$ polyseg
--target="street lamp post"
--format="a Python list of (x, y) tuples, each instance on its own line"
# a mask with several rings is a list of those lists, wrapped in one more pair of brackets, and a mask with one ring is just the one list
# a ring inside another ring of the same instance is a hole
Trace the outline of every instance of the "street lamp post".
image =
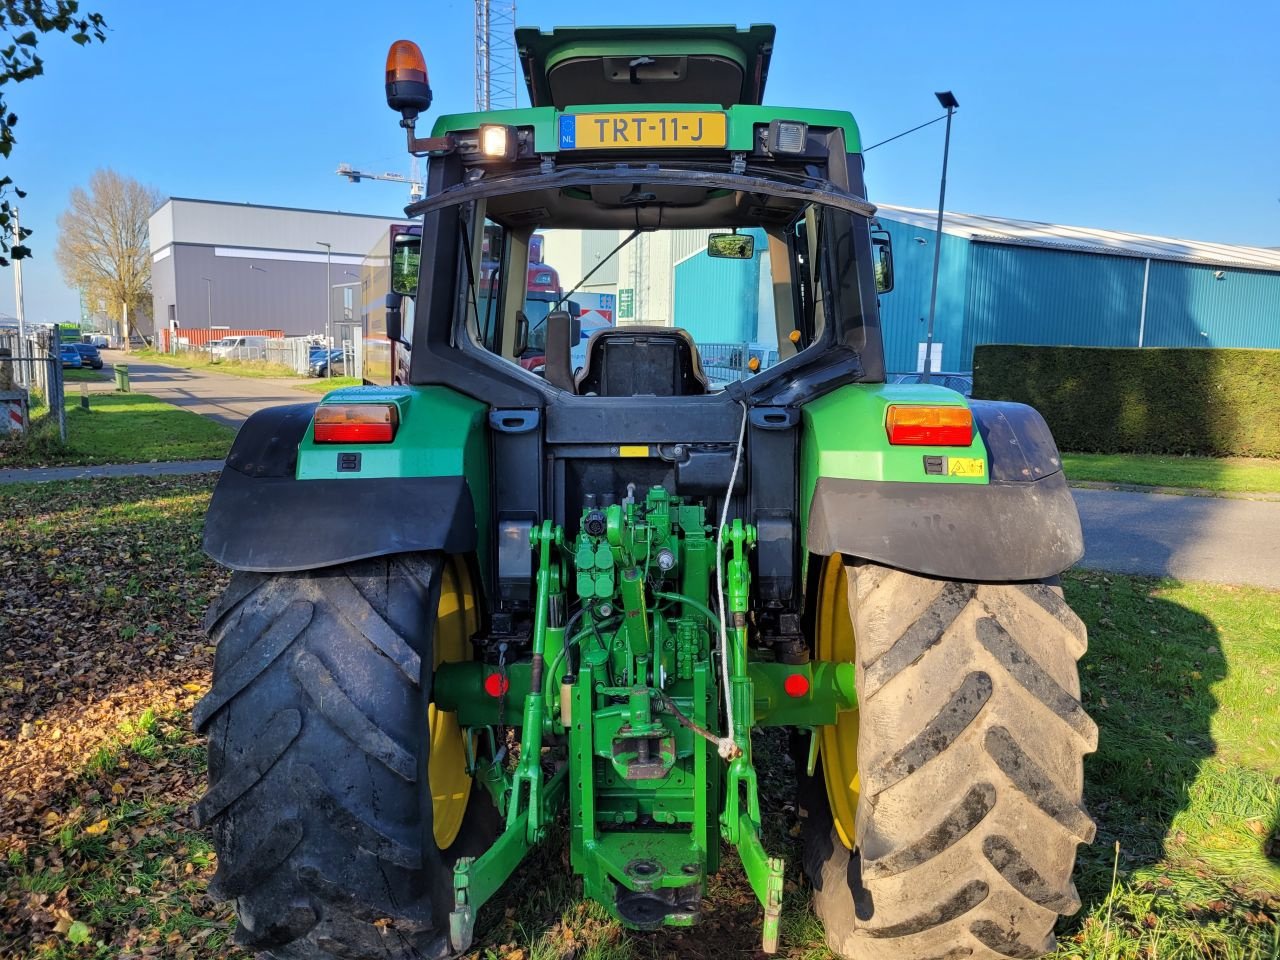
[(209, 332), (208, 347), (210, 358), (212, 360), (213, 338), (213, 329), (211, 305), (211, 297), (212, 279), (207, 277), (200, 278), (205, 281), (207, 286), (207, 318)]
[[(331, 350), (333, 346), (331, 325), (332, 319), (331, 254), (331, 243), (320, 241), (315, 242), (326, 249), (326, 349)], [(332, 378), (332, 363), (328, 362), (326, 366), (326, 378)]]
[(939, 204), (938, 209), (930, 304), (926, 340), (926, 349), (922, 374), (922, 382), (929, 383), (932, 364), (932, 352), (941, 248), (950, 134), (953, 114), (959, 103), (951, 91), (944, 91), (935, 94), (940, 104), (946, 111), (946, 130), (944, 142), (944, 154), (941, 178)]

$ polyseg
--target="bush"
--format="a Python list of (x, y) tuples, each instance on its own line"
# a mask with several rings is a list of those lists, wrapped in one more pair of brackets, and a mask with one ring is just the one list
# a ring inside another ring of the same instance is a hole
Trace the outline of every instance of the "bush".
[(1280, 457), (1280, 350), (1191, 348), (1159, 349), (979, 345), (974, 352), (974, 397), (1019, 401), (1035, 406), (1045, 417), (1061, 449), (1076, 452), (1178, 454), (1218, 456)]

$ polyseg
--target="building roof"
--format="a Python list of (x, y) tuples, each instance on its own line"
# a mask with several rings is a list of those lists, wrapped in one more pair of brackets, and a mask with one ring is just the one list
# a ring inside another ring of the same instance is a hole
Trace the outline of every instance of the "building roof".
[(173, 243), (244, 249), (246, 255), (261, 258), (271, 251), (294, 251), (297, 255), (288, 258), (325, 262), (326, 254), (320, 241), (332, 243), (332, 258), (345, 257), (344, 263), (358, 262), (391, 225), (405, 219), (362, 214), (174, 197), (163, 202), (149, 217), (150, 248), (154, 261), (162, 258)]
[[(1040, 248), (1272, 271), (1280, 271), (1280, 249), (1194, 241), (1093, 228), (1068, 226), (1024, 220), (951, 212), (945, 212), (943, 227), (945, 233), (981, 242), (1030, 246)], [(936, 211), (888, 204), (877, 204), (880, 215), (885, 218), (932, 231), (936, 228)]]

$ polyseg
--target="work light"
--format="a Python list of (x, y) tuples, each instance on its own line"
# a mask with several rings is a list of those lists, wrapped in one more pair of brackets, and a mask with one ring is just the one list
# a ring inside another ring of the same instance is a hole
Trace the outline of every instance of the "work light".
[(808, 126), (805, 122), (775, 120), (770, 123), (767, 143), (770, 153), (795, 154), (804, 153), (807, 145)]

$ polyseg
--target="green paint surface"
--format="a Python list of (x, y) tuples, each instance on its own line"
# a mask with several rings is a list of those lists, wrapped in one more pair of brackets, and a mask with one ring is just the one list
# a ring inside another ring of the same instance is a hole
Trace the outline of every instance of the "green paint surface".
[[(488, 576), (488, 558), (493, 540), (490, 519), (490, 468), (487, 439), (486, 405), (443, 386), (359, 386), (340, 389), (327, 394), (320, 404), (349, 403), (396, 403), (399, 415), (399, 427), (392, 443), (339, 444), (314, 442), (313, 427), (309, 425), (298, 450), (297, 480), (335, 479), (355, 481), (388, 477), (465, 476), (471, 493), (477, 525), (477, 554), (482, 572)], [(339, 453), (361, 453), (361, 469), (357, 472), (338, 472)]]
[[(726, 108), (718, 104), (685, 104), (655, 103), (651, 104), (595, 104), (569, 107), (564, 114), (633, 113), (649, 112), (664, 113), (699, 111), (725, 112), (727, 119), (728, 145), (726, 150), (707, 150), (708, 155), (717, 156), (727, 151), (748, 152), (754, 148), (755, 128), (776, 119), (804, 122), (811, 126), (841, 128), (844, 132), (846, 152), (853, 153), (861, 152), (860, 132), (853, 116), (846, 111), (739, 104)], [(431, 135), (438, 137), (449, 133), (464, 134), (477, 131), (481, 124), (502, 124), (533, 129), (535, 151), (541, 154), (559, 153), (558, 118), (562, 112), (549, 106), (524, 109), (442, 115), (435, 122)], [(651, 148), (611, 151), (619, 156), (650, 157), (654, 152)], [(566, 156), (575, 151), (565, 151)]]
[[(809, 509), (818, 478), (828, 477), (888, 482), (905, 482), (985, 484), (989, 482), (989, 464), (986, 448), (975, 425), (970, 447), (890, 446), (886, 429), (887, 408), (893, 404), (967, 407), (964, 396), (941, 386), (922, 384), (850, 384), (807, 404), (802, 410), (803, 426), (801, 461), (801, 530), (807, 531)], [(985, 462), (982, 477), (957, 477), (925, 473), (925, 456), (980, 458)]]
[[(363, 403), (394, 403), (398, 408), (399, 426), (392, 443), (316, 444), (310, 426), (300, 445), (296, 477), (300, 480), (328, 479), (353, 480), (388, 477), (466, 476), (473, 485), (473, 496), (487, 488), (488, 465), (485, 441), (485, 405), (443, 386), (360, 386), (335, 390), (324, 397), (321, 405)], [(360, 452), (362, 459), (360, 472), (338, 472), (339, 453)], [(477, 480), (482, 481), (477, 490), (474, 486)]]

